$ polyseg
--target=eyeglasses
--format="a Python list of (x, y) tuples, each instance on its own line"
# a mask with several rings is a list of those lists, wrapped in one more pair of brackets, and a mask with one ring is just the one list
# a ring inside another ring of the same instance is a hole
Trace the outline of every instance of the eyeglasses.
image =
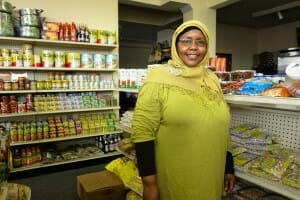
[(187, 47), (192, 46), (193, 42), (195, 42), (196, 46), (199, 47), (206, 47), (207, 44), (206, 41), (202, 40), (198, 40), (186, 39), (180, 39), (179, 42), (183, 44), (183, 45)]

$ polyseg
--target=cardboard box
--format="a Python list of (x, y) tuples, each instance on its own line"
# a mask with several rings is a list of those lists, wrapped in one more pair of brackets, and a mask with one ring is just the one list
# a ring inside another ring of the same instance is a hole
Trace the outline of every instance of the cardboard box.
[(104, 171), (92, 173), (85, 174), (83, 175), (77, 176), (77, 192), (80, 200), (125, 200), (125, 187), (123, 183), (120, 178), (115, 175), (115, 174), (106, 170), (104, 170)]

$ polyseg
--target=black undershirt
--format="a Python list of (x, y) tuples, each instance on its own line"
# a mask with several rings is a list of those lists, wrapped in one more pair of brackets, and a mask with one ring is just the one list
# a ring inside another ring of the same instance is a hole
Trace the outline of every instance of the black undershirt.
[[(150, 141), (135, 143), (135, 147), (137, 160), (137, 166), (141, 177), (156, 174), (155, 160), (154, 145), (155, 145), (153, 140)], [(231, 153), (227, 151), (226, 157), (225, 174), (234, 174), (234, 166), (233, 157)]]

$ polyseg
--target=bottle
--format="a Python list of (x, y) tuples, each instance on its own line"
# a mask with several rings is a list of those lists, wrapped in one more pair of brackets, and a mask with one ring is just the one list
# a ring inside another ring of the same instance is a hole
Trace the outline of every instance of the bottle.
[(104, 142), (103, 140), (103, 146), (104, 144), (103, 149), (104, 153), (108, 153), (109, 151), (109, 142), (107, 136), (104, 136), (103, 138)]
[(15, 150), (14, 148), (13, 155), (13, 167), (16, 168), (21, 167), (22, 165), (22, 160), (21, 153), (20, 149), (16, 148)]
[(110, 135), (109, 140), (109, 151), (111, 152), (115, 151), (115, 145), (113, 135)]

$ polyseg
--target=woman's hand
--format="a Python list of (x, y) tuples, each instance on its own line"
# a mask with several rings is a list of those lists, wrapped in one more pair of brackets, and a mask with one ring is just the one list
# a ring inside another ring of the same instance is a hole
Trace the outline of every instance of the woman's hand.
[(224, 181), (225, 192), (228, 193), (232, 192), (234, 188), (236, 180), (234, 174), (225, 174)]
[(146, 176), (142, 177), (143, 187), (143, 200), (158, 200), (160, 199), (159, 194), (159, 190), (157, 182), (156, 175), (148, 175), (150, 176)]

